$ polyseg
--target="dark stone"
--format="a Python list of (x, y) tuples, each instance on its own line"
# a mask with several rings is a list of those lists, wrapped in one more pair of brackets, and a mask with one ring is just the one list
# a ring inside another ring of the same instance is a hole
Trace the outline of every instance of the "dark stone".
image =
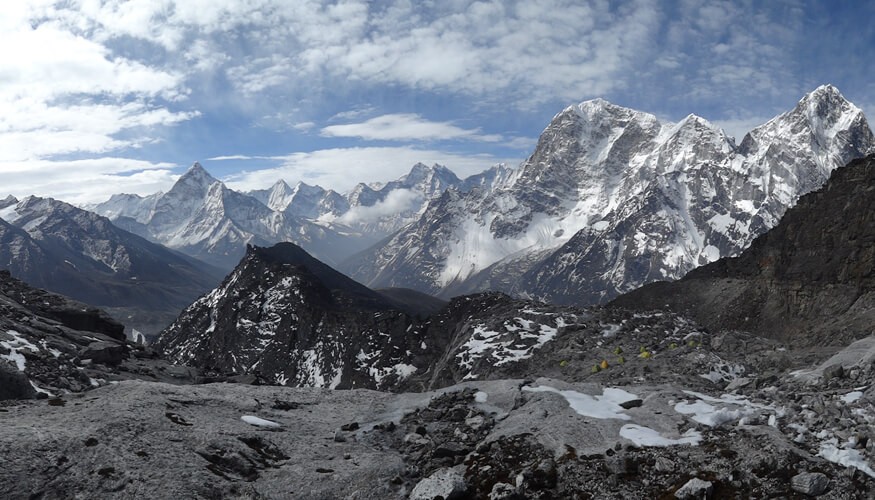
[(643, 404), (643, 400), (639, 399), (634, 399), (632, 400), (631, 400), (620, 403), (620, 406), (625, 409), (633, 409), (631, 408), (641, 407)]
[(0, 401), (11, 399), (34, 399), (37, 395), (37, 393), (30, 383), (24, 373), (20, 372), (13, 368), (4, 361), (0, 361)]
[(109, 342), (92, 342), (80, 355), (80, 359), (89, 359), (93, 362), (103, 364), (109, 366), (119, 366), (124, 360), (128, 358), (128, 350), (126, 345)]
[(450, 441), (450, 442), (442, 443), (435, 448), (432, 455), (435, 458), (453, 457), (466, 455), (471, 450), (459, 443)]

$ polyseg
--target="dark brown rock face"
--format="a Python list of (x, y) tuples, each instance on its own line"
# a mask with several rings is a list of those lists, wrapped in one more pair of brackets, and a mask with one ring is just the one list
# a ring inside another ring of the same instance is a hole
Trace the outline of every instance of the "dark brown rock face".
[(676, 283), (655, 283), (620, 297), (612, 305), (637, 309), (667, 308), (690, 315), (703, 325), (713, 329), (740, 329), (805, 344), (839, 343), (870, 334), (875, 326), (875, 185), (875, 155), (869, 155), (835, 171), (824, 188), (800, 198), (799, 203), (787, 212), (778, 226), (754, 241), (750, 248), (738, 257), (723, 259), (693, 271)]

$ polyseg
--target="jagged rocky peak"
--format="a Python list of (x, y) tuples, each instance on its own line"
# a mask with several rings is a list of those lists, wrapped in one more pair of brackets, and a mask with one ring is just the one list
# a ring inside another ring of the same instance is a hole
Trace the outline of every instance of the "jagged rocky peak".
[(370, 206), (375, 204), (379, 199), (378, 191), (364, 183), (359, 183), (348, 193), (347, 198), (351, 206)]
[(19, 201), (16, 197), (10, 194), (5, 198), (2, 200), (0, 200), (0, 209), (3, 209), (9, 207), (18, 203)]
[[(795, 142), (810, 147), (815, 154), (815, 160), (821, 154), (834, 150), (861, 150), (865, 153), (872, 149), (875, 139), (862, 110), (850, 102), (833, 85), (822, 85), (802, 98), (793, 109), (774, 118), (763, 125), (754, 129), (745, 136), (739, 148), (741, 153), (747, 155), (756, 155), (761, 147), (768, 147), (768, 143), (784, 138), (785, 142)], [(826, 161), (835, 161), (835, 158), (827, 158)]]
[(443, 186), (444, 187), (457, 185), (460, 181), (456, 174), (444, 166), (436, 163), (430, 167), (420, 162), (412, 167), (409, 173), (401, 177), (400, 181), (404, 186), (413, 187), (419, 185)]

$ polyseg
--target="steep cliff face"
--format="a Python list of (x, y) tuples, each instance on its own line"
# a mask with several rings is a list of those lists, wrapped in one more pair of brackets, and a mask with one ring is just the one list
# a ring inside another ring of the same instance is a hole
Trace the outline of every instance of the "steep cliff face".
[(676, 283), (656, 283), (617, 298), (612, 305), (633, 308), (669, 308), (689, 314), (702, 324), (715, 329), (741, 329), (805, 344), (820, 343), (839, 343), (870, 334), (875, 326), (875, 185), (875, 156), (867, 156), (835, 171), (824, 187), (800, 198), (796, 206), (788, 210), (777, 226), (754, 241), (739, 257), (723, 259), (693, 271)]

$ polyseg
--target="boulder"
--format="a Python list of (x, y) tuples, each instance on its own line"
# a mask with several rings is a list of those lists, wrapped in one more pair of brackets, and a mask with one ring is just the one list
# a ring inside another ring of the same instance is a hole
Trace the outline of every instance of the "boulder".
[(675, 492), (675, 498), (682, 500), (694, 500), (710, 498), (713, 492), (713, 483), (696, 478), (691, 479)]
[(98, 363), (110, 366), (117, 366), (121, 364), (123, 360), (128, 357), (128, 351), (125, 345), (111, 342), (98, 341), (88, 345), (81, 354), (80, 358), (84, 360), (90, 360), (94, 363)]
[(812, 473), (806, 472), (797, 475), (791, 478), (791, 486), (794, 491), (811, 496), (819, 496), (826, 492), (829, 485), (829, 479), (824, 473)]
[(8, 366), (5, 362), (0, 361), (0, 401), (11, 399), (32, 399), (36, 397), (36, 392), (26, 376), (12, 367)]
[(422, 480), (415, 486), (409, 498), (411, 500), (432, 500), (439, 497), (448, 500), (463, 498), (466, 493), (467, 487), (466, 483), (462, 474), (456, 470), (448, 468), (444, 468), (436, 471), (429, 477)]

